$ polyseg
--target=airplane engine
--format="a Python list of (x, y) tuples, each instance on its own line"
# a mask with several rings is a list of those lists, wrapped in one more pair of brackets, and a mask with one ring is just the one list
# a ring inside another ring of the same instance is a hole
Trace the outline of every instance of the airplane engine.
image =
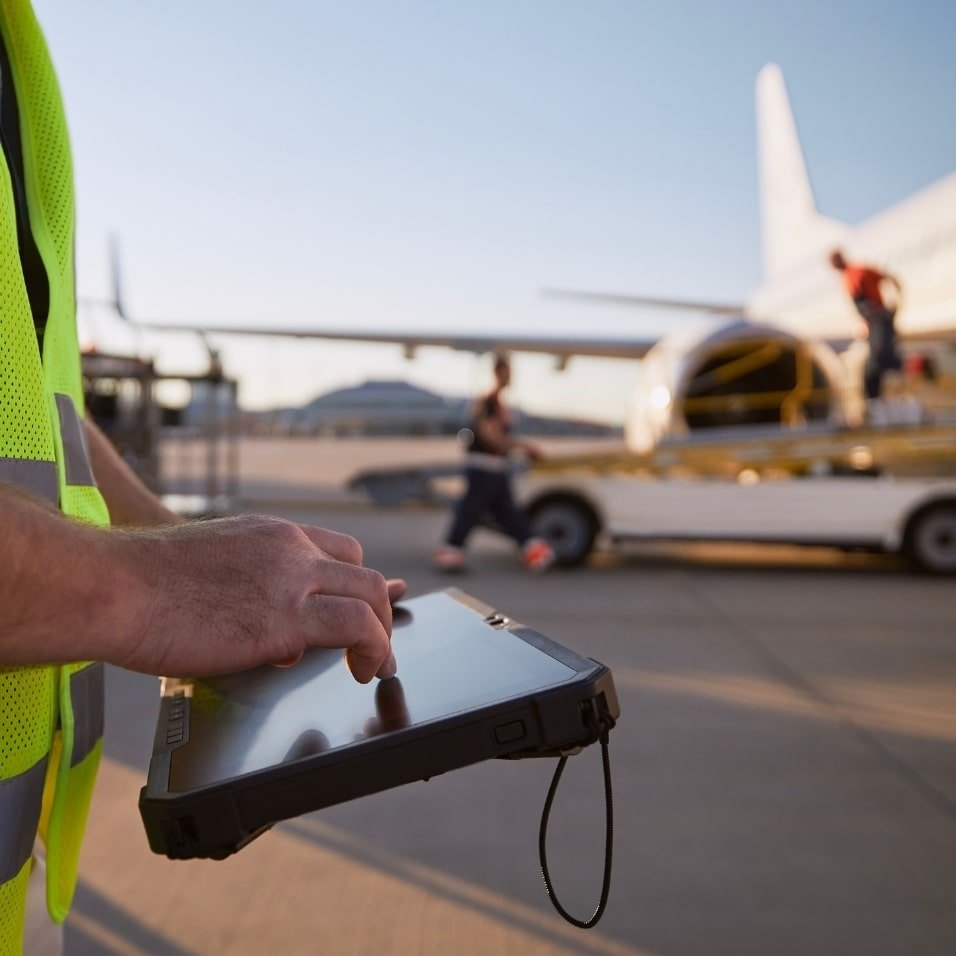
[(813, 421), (845, 422), (842, 366), (834, 351), (823, 343), (803, 340), (782, 329), (742, 321), (664, 338), (648, 353), (642, 365), (641, 380), (629, 415), (626, 436), (629, 448), (640, 453), (652, 450), (661, 439), (742, 426), (791, 426)]

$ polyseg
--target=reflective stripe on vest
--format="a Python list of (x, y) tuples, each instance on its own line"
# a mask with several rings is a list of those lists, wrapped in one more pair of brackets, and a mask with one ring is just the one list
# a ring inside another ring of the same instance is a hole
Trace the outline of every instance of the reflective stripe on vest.
[(83, 426), (72, 397), (56, 392), (55, 397), (63, 446), (66, 483), (77, 486), (96, 486), (92, 470)]
[(21, 487), (57, 505), (59, 498), (59, 490), (56, 463), (52, 461), (40, 461), (36, 460), (0, 457), (0, 481)]
[(0, 831), (3, 835), (0, 845), (0, 884), (13, 879), (31, 856), (40, 815), (48, 758), (44, 757), (28, 770), (9, 778), (0, 780)]
[[(93, 473), (83, 424), (72, 398), (62, 393), (56, 393), (55, 398), (64, 452), (64, 464), (66, 483), (73, 486), (96, 487), (96, 482)], [(54, 504), (59, 503), (59, 486), (56, 462), (22, 458), (0, 457), (0, 482), (12, 484), (21, 487)]]
[(70, 676), (70, 691), (74, 721), (72, 753), (70, 757), (70, 767), (76, 766), (90, 753), (103, 734), (104, 726), (104, 668), (102, 663), (94, 663), (81, 670), (73, 672)]

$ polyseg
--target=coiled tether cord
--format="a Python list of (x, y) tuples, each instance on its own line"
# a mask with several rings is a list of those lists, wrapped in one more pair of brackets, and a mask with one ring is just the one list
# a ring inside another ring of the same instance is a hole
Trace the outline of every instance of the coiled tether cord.
[(566, 921), (579, 928), (588, 929), (596, 925), (603, 915), (608, 901), (611, 880), (613, 837), (613, 800), (608, 743), (609, 731), (613, 728), (615, 721), (609, 714), (603, 712), (600, 716), (590, 715), (597, 725), (602, 753), (602, 757), (606, 812), (604, 873), (600, 899), (594, 912), (587, 920), (580, 920), (568, 913), (557, 898), (552, 882), (547, 862), (546, 847), (548, 821), (558, 785), (568, 759), (567, 755), (560, 758), (549, 788), (543, 811), (539, 833), (539, 856), (543, 879), (548, 896), (555, 909)]

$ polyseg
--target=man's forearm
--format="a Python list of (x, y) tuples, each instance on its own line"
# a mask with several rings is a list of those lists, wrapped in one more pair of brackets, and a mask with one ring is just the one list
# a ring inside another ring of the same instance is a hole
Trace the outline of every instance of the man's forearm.
[(113, 525), (141, 527), (177, 523), (182, 519), (163, 505), (159, 498), (149, 490), (118, 453), (112, 444), (93, 422), (87, 417), (85, 425), (93, 472), (100, 490), (106, 502)]
[(70, 520), (44, 503), (8, 485), (0, 484), (0, 520), (3, 530), (0, 540), (0, 560), (3, 570), (0, 580), (0, 666), (108, 658), (111, 653), (107, 642), (134, 617), (129, 612), (138, 595), (144, 593), (132, 564), (121, 561), (109, 531)]

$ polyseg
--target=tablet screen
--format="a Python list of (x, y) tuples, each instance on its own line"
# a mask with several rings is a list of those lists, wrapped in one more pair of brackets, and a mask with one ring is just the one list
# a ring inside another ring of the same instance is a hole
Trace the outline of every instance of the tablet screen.
[(436, 593), (405, 602), (395, 613), (392, 641), (398, 664), (397, 678), (360, 685), (349, 675), (341, 650), (312, 650), (294, 668), (265, 668), (194, 682), (189, 717), (189, 741), (172, 754), (169, 790), (182, 792), (405, 728), (450, 716), (555, 686), (575, 676), (576, 671), (506, 631), (488, 627), (479, 614), (443, 593)]

